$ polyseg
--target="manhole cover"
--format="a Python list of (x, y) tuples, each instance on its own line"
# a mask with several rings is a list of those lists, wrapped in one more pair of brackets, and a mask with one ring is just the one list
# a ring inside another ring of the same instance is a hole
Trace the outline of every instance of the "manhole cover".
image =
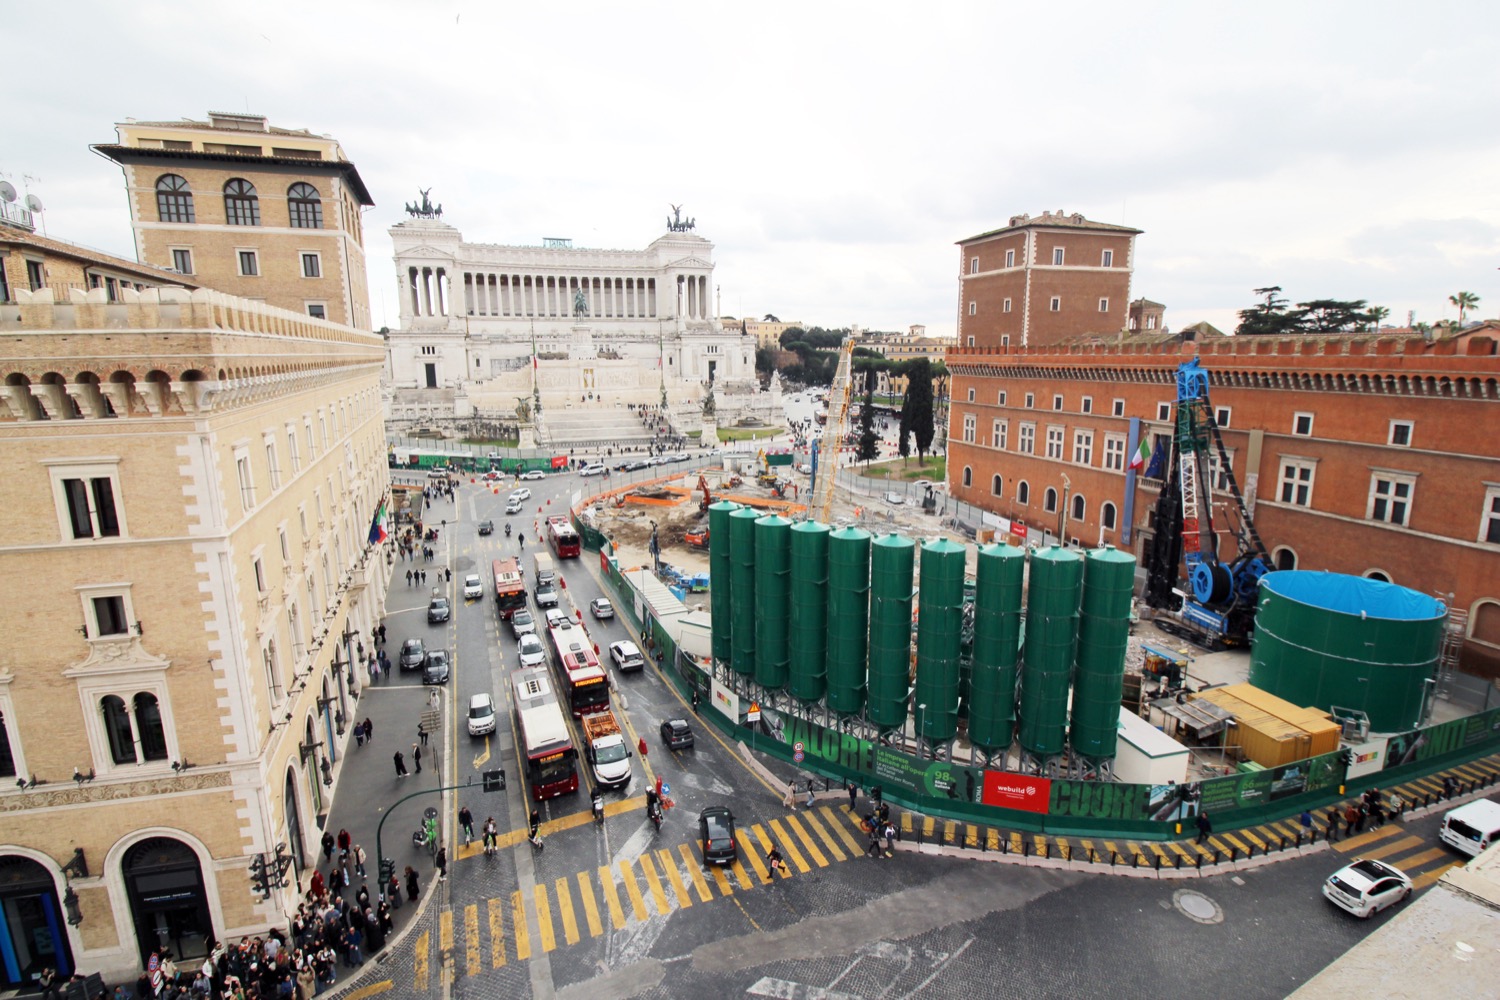
[(1173, 903), (1176, 909), (1190, 919), (1203, 924), (1217, 924), (1223, 921), (1223, 912), (1216, 902), (1199, 892), (1190, 890), (1178, 890), (1173, 897)]

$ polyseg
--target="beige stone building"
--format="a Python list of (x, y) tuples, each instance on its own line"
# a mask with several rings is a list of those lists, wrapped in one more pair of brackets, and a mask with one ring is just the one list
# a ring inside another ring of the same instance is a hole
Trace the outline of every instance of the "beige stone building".
[(270, 125), (264, 116), (210, 112), (207, 121), (127, 121), (117, 124), (117, 143), (94, 145), (94, 151), (122, 165), (139, 261), (192, 276), (198, 284), (288, 310), (364, 329), (371, 329), (361, 209), (374, 204), (358, 172), (334, 138)]
[(804, 328), (802, 322), (761, 321), (748, 318), (740, 321), (740, 327), (744, 334), (755, 337), (757, 349), (768, 348), (774, 350), (780, 349), (780, 337), (786, 330), (794, 328)]
[[(190, 964), (210, 936), (225, 940), (284, 923), (301, 865), (315, 859), (318, 828), (365, 673), (349, 666), (352, 651), (382, 615), (384, 556), (368, 539), (387, 484), (379, 382), (384, 353), (380, 336), (207, 289), (72, 289), (61, 302), (48, 288), (11, 288), (12, 303), (0, 308), (4, 386), (0, 418), (0, 503), (7, 512), (0, 565), (7, 586), (0, 617), (0, 779), (0, 983), (27, 983), (44, 964), (132, 976), (149, 949), (165, 944)], [(251, 889), (251, 858), (279, 847), (293, 859), (289, 886), (264, 899)], [(138, 229), (149, 260), (162, 232)], [(215, 166), (182, 167), (197, 185)], [(324, 196), (342, 205), (335, 185)]]
[(74, 290), (103, 289), (107, 302), (119, 301), (122, 289), (142, 290), (162, 286), (190, 288), (198, 287), (191, 279), (167, 270), (132, 262), (84, 247), (36, 234), (28, 225), (0, 219), (0, 303), (13, 303), (12, 290), (19, 289), (32, 292), (49, 288), (57, 300), (67, 300)]
[[(927, 357), (934, 365), (943, 361), (947, 350), (957, 346), (957, 338), (925, 337), (925, 326), (913, 325), (908, 334), (867, 337), (859, 345), (879, 353), (894, 363), (902, 363), (917, 357)], [(906, 376), (883, 372), (879, 376), (876, 388), (878, 394), (905, 395), (908, 380)], [(938, 378), (934, 376), (934, 393), (938, 388)]]

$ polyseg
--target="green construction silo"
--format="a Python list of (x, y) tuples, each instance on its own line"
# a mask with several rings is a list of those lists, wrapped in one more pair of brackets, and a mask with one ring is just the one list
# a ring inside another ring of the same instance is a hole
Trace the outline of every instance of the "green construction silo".
[(964, 546), (945, 539), (939, 539), (923, 546), (921, 553), (914, 706), (925, 706), (915, 713), (919, 735), (932, 742), (947, 742), (956, 734), (960, 692), (959, 673), (966, 551)]
[(807, 702), (815, 702), (823, 698), (826, 688), (826, 662), (828, 639), (829, 527), (818, 522), (800, 521), (792, 525), (790, 579), (791, 593), (789, 639), (790, 670), (789, 691), (795, 698)]
[(1032, 553), (1025, 634), (1025, 656), (1021, 676), (1019, 702), (1019, 738), (1022, 748), (1040, 758), (1059, 754), (1064, 750), (1067, 725), (1069, 688), (1076, 650), (1083, 560), (1074, 552), (1055, 545)]
[(766, 689), (777, 690), (785, 687), (788, 679), (788, 651), (790, 591), (790, 521), (772, 514), (755, 521), (755, 597), (756, 659), (755, 680)]
[(1366, 713), (1372, 732), (1389, 733), (1408, 730), (1419, 725), (1429, 681), (1436, 675), (1448, 610), (1440, 600), (1405, 587), (1364, 578), (1318, 571), (1279, 571), (1261, 577), (1249, 683), (1297, 705), (1329, 711), (1335, 707)]
[(872, 546), (870, 596), (870, 634), (867, 718), (880, 728), (895, 728), (904, 724), (910, 687), (913, 587), (915, 544), (911, 539), (892, 534), (875, 539)]
[(1115, 756), (1123, 687), (1124, 663), (1128, 641), (1135, 563), (1135, 557), (1111, 547), (1092, 550), (1084, 557), (1083, 585), (1070, 725), (1070, 743), (1074, 752), (1092, 760), (1106, 760)]
[(1005, 749), (1013, 741), (1016, 712), (1017, 668), (1021, 637), (1023, 585), (1025, 570), (1025, 550), (1014, 546), (991, 544), (978, 549), (974, 618), (973, 658), (968, 702), (969, 738), (976, 746), (991, 752)]
[(755, 523), (759, 516), (755, 510), (742, 507), (729, 514), (729, 528), (731, 575), (731, 666), (735, 673), (752, 676), (755, 671), (756, 636), (755, 629), (756, 598), (755, 589)]
[(866, 695), (870, 581), (871, 535), (862, 529), (847, 527), (831, 532), (828, 543), (828, 625), (826, 650), (827, 684), (826, 704), (830, 710), (845, 715), (857, 714), (864, 708)]
[(738, 504), (720, 500), (709, 507), (710, 542), (709, 551), (710, 573), (710, 609), (713, 623), (712, 640), (712, 654), (715, 660), (727, 664), (732, 660), (732, 568), (730, 554), (730, 515), (740, 508)]

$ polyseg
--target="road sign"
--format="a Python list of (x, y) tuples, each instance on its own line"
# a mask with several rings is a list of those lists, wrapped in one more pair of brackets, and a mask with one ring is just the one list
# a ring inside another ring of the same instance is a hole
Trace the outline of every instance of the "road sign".
[(487, 793), (505, 790), (505, 775), (503, 769), (491, 769), (483, 772), (483, 791)]

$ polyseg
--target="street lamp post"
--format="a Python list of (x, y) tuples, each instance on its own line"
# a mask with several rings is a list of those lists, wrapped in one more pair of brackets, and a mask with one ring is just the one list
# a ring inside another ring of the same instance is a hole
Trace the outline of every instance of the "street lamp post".
[(922, 756), (921, 750), (924, 737), (922, 732), (926, 706), (925, 703), (919, 703), (917, 707), (917, 743), (918, 757)]

